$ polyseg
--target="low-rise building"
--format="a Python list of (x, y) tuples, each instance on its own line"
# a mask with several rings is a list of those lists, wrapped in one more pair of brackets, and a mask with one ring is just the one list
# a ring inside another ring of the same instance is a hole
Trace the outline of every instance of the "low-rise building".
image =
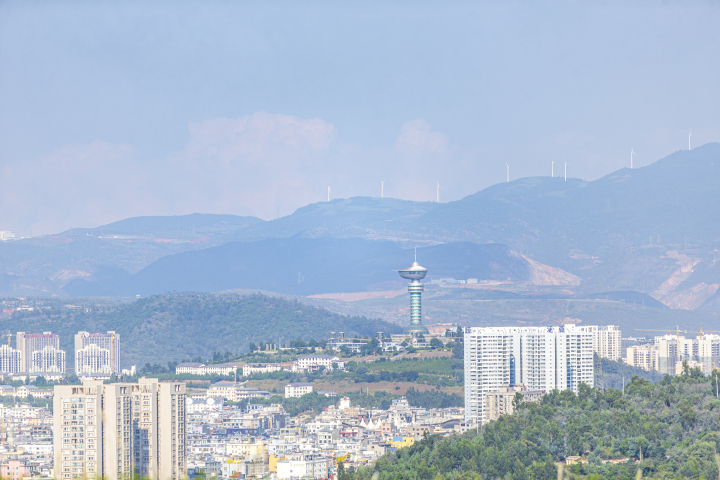
[(208, 374), (215, 375), (230, 375), (237, 371), (238, 367), (232, 364), (213, 364), (207, 365), (203, 363), (193, 362), (179, 363), (175, 368), (177, 374), (204, 375)]
[(325, 479), (329, 478), (329, 471), (330, 467), (333, 462), (330, 458), (313, 455), (302, 455), (293, 457), (287, 460), (278, 461), (276, 465), (277, 471), (277, 478), (282, 479), (300, 478)]
[(255, 374), (271, 373), (274, 372), (281, 371), (282, 369), (281, 365), (277, 363), (246, 363), (242, 369), (242, 374), (246, 377)]
[(292, 371), (317, 371), (322, 367), (327, 370), (332, 370), (336, 369), (340, 370), (344, 370), (344, 363), (339, 357), (331, 355), (306, 355), (298, 358), (293, 364)]
[(522, 402), (538, 402), (546, 392), (542, 391), (528, 391), (524, 385), (516, 385), (512, 387), (501, 387), (498, 391), (486, 393), (485, 398), (485, 408), (486, 422), (496, 420), (502, 415), (511, 415), (514, 411), (514, 400), (517, 393), (522, 394)]
[(313, 385), (309, 383), (301, 382), (297, 382), (295, 383), (291, 383), (285, 386), (285, 398), (294, 398), (301, 397), (306, 394), (313, 392)]

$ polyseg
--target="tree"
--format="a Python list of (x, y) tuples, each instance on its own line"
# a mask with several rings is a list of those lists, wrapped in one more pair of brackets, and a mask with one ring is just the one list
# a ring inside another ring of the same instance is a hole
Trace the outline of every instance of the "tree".
[(442, 341), (437, 338), (433, 337), (430, 342), (430, 346), (434, 348), (442, 348), (444, 345)]
[(456, 342), (453, 347), (452, 351), (453, 355), (453, 358), (463, 360), (464, 358), (464, 347), (463, 343), (457, 342)]
[(250, 353), (252, 353), (258, 350), (258, 349), (257, 345), (254, 342), (250, 342), (250, 343), (248, 347)]

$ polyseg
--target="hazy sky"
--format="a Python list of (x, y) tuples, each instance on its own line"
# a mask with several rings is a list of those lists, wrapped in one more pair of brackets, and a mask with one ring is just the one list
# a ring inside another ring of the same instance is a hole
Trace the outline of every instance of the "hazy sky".
[(691, 128), (694, 146), (720, 139), (720, 2), (464, 2), (271, 2), (0, 2), (0, 229), (38, 235), (80, 226), (91, 227), (131, 216), (203, 212), (254, 215), (269, 219), (325, 198), (330, 184), (333, 198), (380, 194), (381, 179), (387, 196), (434, 201), (439, 180), (441, 201), (455, 200), (505, 179), (507, 162), (512, 178), (549, 174), (554, 159), (558, 175), (567, 159), (569, 175), (591, 180), (628, 165), (631, 146), (637, 154), (636, 165), (642, 166), (687, 146)]

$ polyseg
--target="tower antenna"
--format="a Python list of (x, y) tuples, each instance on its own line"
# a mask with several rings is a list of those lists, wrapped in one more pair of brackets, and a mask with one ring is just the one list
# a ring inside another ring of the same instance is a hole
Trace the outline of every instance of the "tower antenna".
[(328, 200), (326, 201), (330, 202), (330, 198), (331, 192), (330, 186), (328, 186)]
[(567, 165), (569, 165), (565, 160), (564, 164), (565, 168), (564, 173), (564, 181), (567, 181)]
[(439, 203), (439, 189), (440, 189), (439, 185), (439, 181), (437, 181), (437, 189), (436, 198), (436, 202)]
[(381, 181), (381, 198), (384, 198), (384, 181)]
[(506, 163), (507, 167), (507, 181), (509, 184), (509, 164)]
[(633, 148), (631, 146), (631, 167), (629, 168), (633, 169), (633, 155), (636, 155)]
[(692, 134), (690, 130), (688, 143), (689, 147), (689, 150), (691, 150), (691, 140)]

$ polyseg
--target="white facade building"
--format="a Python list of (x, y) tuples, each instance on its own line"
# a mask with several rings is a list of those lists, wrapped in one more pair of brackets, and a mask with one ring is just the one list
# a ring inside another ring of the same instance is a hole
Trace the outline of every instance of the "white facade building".
[(599, 357), (617, 361), (621, 361), (621, 332), (618, 326), (609, 325), (607, 326), (589, 326), (593, 334), (593, 350)]
[(313, 385), (309, 383), (299, 382), (295, 383), (291, 383), (285, 386), (285, 398), (294, 398), (301, 397), (306, 394), (313, 392)]
[(310, 455), (303, 455), (286, 460), (277, 462), (277, 478), (282, 479), (300, 478), (321, 479), (327, 479), (331, 462), (330, 458)]
[(0, 373), (17, 373), (22, 372), (22, 356), (20, 351), (12, 348), (8, 345), (3, 344), (0, 348)]
[(64, 351), (51, 346), (46, 346), (42, 349), (33, 351), (29, 373), (57, 373), (61, 374), (65, 373), (66, 367), (66, 356)]
[(282, 369), (281, 365), (276, 363), (246, 363), (242, 369), (242, 375), (246, 377), (255, 374), (270, 373), (275, 372), (283, 370)]
[[(89, 333), (85, 331), (80, 331), (75, 336), (75, 364), (76, 374), (85, 373), (93, 374), (94, 373), (120, 373), (120, 344), (119, 346), (120, 335), (113, 331), (109, 331), (105, 334), (99, 333)], [(105, 358), (106, 354), (94, 349), (86, 350), (90, 345), (95, 345), (101, 349), (107, 351), (107, 361)], [(87, 368), (97, 368), (98, 370), (88, 371)], [(84, 352), (80, 355), (84, 358), (78, 358), (79, 352)], [(97, 358), (88, 358), (89, 354)]]
[[(59, 336), (50, 332), (44, 332), (41, 334), (27, 334), (24, 332), (18, 332), (16, 337), (17, 349), (21, 352), (22, 372), (34, 373), (57, 372), (65, 373), (65, 353), (60, 348), (60, 343)], [(56, 365), (56, 370), (44, 370), (36, 368), (33, 356), (35, 352), (43, 351), (46, 347), (50, 347), (58, 352), (62, 352), (62, 365)]]
[(465, 369), (465, 422), (485, 422), (485, 393), (498, 392), (500, 388), (524, 384), (528, 390), (545, 391), (569, 389), (577, 393), (581, 383), (594, 386), (593, 334), (589, 326), (566, 325), (551, 327), (513, 327), (465, 328), (464, 343)]
[(336, 366), (338, 370), (344, 370), (344, 363), (337, 356), (329, 355), (307, 355), (299, 357), (293, 364), (292, 369), (294, 371), (304, 371), (308, 370), (313, 371), (318, 370), (319, 367), (323, 367), (327, 370), (333, 370)]
[(85, 347), (75, 351), (75, 367), (76, 375), (87, 374), (100, 374), (109, 375), (112, 373), (111, 360), (111, 351), (94, 344), (90, 344)]

